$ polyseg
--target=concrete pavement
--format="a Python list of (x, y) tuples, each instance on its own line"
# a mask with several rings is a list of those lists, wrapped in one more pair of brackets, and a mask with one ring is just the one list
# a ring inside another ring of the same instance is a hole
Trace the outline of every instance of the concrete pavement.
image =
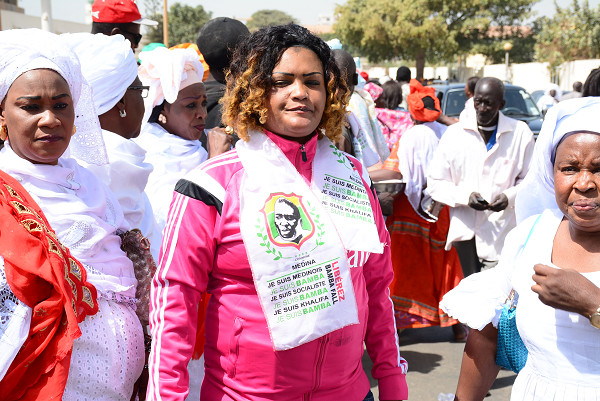
[[(464, 343), (453, 343), (452, 328), (431, 327), (419, 329), (406, 329), (400, 335), (400, 353), (408, 361), (409, 371), (407, 378), (410, 401), (438, 401), (439, 393), (454, 393), (456, 389), (464, 347)], [(516, 374), (509, 371), (501, 370), (485, 401), (506, 401), (510, 399), (510, 393)], [(363, 365), (368, 374), (371, 381), (371, 389), (375, 396), (375, 400), (379, 400), (378, 395), (377, 382), (369, 375), (372, 364), (366, 352), (363, 358)]]

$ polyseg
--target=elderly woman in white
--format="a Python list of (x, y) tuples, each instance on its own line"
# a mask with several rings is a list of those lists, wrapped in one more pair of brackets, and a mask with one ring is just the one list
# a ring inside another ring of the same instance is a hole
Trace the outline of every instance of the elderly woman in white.
[(0, 32), (0, 51), (3, 55), (0, 69), (1, 131), (8, 139), (0, 154), (0, 169), (16, 178), (39, 204), (60, 240), (83, 265), (87, 271), (88, 279), (97, 289), (99, 312), (86, 318), (80, 325), (82, 336), (74, 341), (69, 374), (62, 400), (125, 400), (131, 397), (134, 384), (142, 372), (144, 364), (144, 349), (142, 327), (135, 313), (137, 284), (132, 263), (120, 248), (121, 242), (116, 231), (129, 229), (119, 204), (105, 185), (67, 154), (94, 164), (104, 164), (107, 160), (99, 124), (91, 96), (91, 91), (82, 75), (78, 59), (67, 47), (63, 46), (58, 36), (35, 29)]
[(519, 224), (507, 237), (499, 264), (496, 268), (469, 276), (443, 298), (441, 306), (447, 313), (473, 328), (466, 344), (456, 396), (456, 400), (483, 400), (500, 369), (495, 363), (498, 332), (497, 325), (502, 305), (513, 288), (518, 295), (517, 322), (519, 333), (528, 351), (527, 362), (518, 375), (512, 390), (511, 400), (536, 401), (548, 400), (561, 401), (600, 400), (600, 217), (600, 129), (597, 122), (600, 106), (600, 98), (583, 98), (565, 101), (549, 110), (534, 151), (533, 165), (527, 176), (517, 197), (516, 208)]
[(101, 166), (83, 163), (88, 168), (94, 172), (102, 182), (108, 186), (114, 194), (123, 210), (124, 216), (130, 227), (139, 229), (150, 242), (153, 257), (157, 260), (160, 247), (160, 233), (156, 233), (153, 211), (145, 191), (149, 176), (153, 169), (152, 165), (145, 161), (146, 151), (130, 139), (139, 137), (144, 113), (144, 101), (143, 96), (148, 94), (148, 88), (142, 85), (138, 77), (137, 62), (128, 41), (121, 35), (108, 36), (101, 34), (78, 33), (61, 35), (61, 39), (73, 50), (80, 60), (83, 76), (92, 88), (94, 101), (108, 155), (108, 164)]
[(150, 175), (146, 191), (152, 205), (159, 231), (162, 233), (166, 224), (167, 214), (175, 185), (179, 179), (199, 165), (209, 157), (199, 140), (204, 133), (207, 111), (206, 107), (207, 103), (206, 93), (202, 79), (204, 69), (196, 52), (192, 49), (168, 49), (160, 47), (151, 51), (140, 53), (139, 77), (143, 85), (149, 86), (149, 94), (145, 100), (145, 108), (144, 123), (141, 134), (135, 141), (147, 151), (146, 161), (154, 165), (154, 170)]

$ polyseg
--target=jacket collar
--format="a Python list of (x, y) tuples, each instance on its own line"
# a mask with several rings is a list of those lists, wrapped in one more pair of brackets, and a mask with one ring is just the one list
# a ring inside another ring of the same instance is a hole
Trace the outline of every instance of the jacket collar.
[[(301, 157), (302, 149), (302, 144), (299, 143), (293, 140), (287, 139), (280, 136), (267, 130), (264, 130), (265, 134), (275, 143), (286, 156), (291, 163), (297, 167), (300, 162), (304, 162)], [(316, 153), (317, 147), (318, 135), (316, 131), (312, 134), (312, 136), (304, 145), (304, 152), (306, 155), (306, 163), (312, 163), (313, 160)]]

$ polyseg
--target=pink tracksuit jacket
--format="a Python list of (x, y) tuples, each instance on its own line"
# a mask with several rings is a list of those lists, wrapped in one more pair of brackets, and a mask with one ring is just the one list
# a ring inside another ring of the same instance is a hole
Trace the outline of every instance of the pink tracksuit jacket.
[[(274, 351), (263, 312), (255, 288), (239, 225), (239, 191), (245, 172), (235, 149), (208, 161), (178, 182), (171, 205), (163, 240), (159, 265), (152, 285), (150, 318), (153, 342), (150, 360), (149, 400), (184, 400), (188, 393), (188, 362), (192, 355), (197, 325), (197, 305), (204, 290), (212, 294), (206, 315), (205, 375), (201, 392), (202, 401), (229, 400), (311, 400), (362, 401), (368, 392), (370, 385), (361, 363), (364, 342), (374, 364), (371, 375), (379, 381), (380, 400), (405, 400), (408, 396), (406, 380), (407, 363), (399, 354), (393, 310), (388, 288), (393, 276), (389, 245), (390, 241), (376, 197), (368, 190), (381, 242), (386, 244), (382, 255), (349, 251), (348, 256), (358, 309), (360, 324), (347, 326), (306, 344), (284, 351)], [(302, 149), (298, 143), (267, 133), (295, 166), (306, 181), (310, 183), (317, 140), (316, 134)], [(368, 188), (371, 182), (359, 162), (351, 158), (358, 170), (362, 172), (364, 186)], [(306, 162), (302, 158), (302, 150), (306, 155)]]

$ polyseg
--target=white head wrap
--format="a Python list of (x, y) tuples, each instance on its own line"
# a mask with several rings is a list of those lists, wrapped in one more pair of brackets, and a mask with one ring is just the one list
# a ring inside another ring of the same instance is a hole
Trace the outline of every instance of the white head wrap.
[(551, 83), (545, 88), (544, 95), (551, 96), (549, 91), (554, 90), (555, 94), (554, 98), (558, 101), (560, 101), (562, 96), (562, 90), (557, 84)]
[(145, 100), (145, 113), (143, 121), (147, 122), (151, 114), (154, 107), (161, 104), (165, 100), (169, 103), (174, 103), (180, 90), (194, 83), (201, 82), (204, 70), (196, 51), (190, 48), (186, 49), (168, 49), (161, 46), (150, 51), (140, 53), (139, 57), (141, 62), (138, 72), (139, 77), (142, 83), (150, 87), (148, 96)]
[(110, 36), (102, 34), (78, 33), (74, 34), (64, 34), (59, 37), (75, 52), (79, 59), (83, 75), (93, 90), (93, 99), (98, 115), (102, 115), (114, 107), (124, 95), (127, 89), (133, 82), (137, 76), (137, 63), (129, 42), (121, 35)]
[(530, 216), (542, 213), (546, 209), (558, 209), (555, 198), (554, 185), (554, 156), (557, 148), (567, 134), (583, 131), (591, 132), (600, 134), (600, 128), (597, 119), (600, 114), (600, 97), (586, 97), (567, 100), (559, 103), (548, 110), (541, 130), (535, 145), (534, 153), (528, 174), (521, 184), (515, 202), (517, 224)]
[(102, 137), (101, 130), (93, 102), (91, 89), (81, 74), (80, 64), (76, 55), (67, 47), (60, 43), (59, 36), (37, 29), (17, 29), (0, 32), (0, 52), (2, 56), (0, 60), (0, 102), (4, 99), (11, 85), (19, 76), (28, 71), (36, 69), (51, 69), (61, 75), (68, 84), (75, 107), (75, 125), (78, 131), (72, 138), (67, 152), (72, 156), (93, 164), (106, 164), (108, 160)]

